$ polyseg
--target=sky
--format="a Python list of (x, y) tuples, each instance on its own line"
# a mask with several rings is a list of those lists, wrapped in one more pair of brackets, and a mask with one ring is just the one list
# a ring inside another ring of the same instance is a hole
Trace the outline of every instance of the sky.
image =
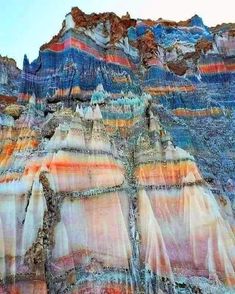
[(121, 16), (129, 12), (132, 17), (137, 18), (146, 18), (157, 19), (161, 17), (167, 19), (178, 21), (187, 19), (196, 14), (202, 17), (205, 24), (211, 26), (225, 22), (235, 22), (235, 0), (0, 0), (0, 55), (14, 58), (17, 62), (18, 67), (22, 68), (23, 55), (26, 53), (31, 63), (38, 55), (39, 47), (50, 40), (52, 36), (58, 33), (65, 15), (70, 11), (72, 6), (77, 6), (86, 13), (99, 12), (114, 12)]

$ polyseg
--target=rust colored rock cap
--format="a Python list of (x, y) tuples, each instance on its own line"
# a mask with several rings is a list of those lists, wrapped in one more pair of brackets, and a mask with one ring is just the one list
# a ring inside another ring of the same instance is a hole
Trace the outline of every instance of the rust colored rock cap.
[(75, 27), (91, 28), (96, 26), (99, 23), (104, 23), (109, 20), (111, 27), (110, 37), (111, 39), (111, 44), (113, 44), (121, 39), (121, 38), (126, 36), (128, 28), (136, 25), (136, 20), (131, 18), (128, 12), (125, 16), (122, 16), (121, 18), (114, 13), (109, 12), (96, 14), (97, 13), (87, 14), (86, 14), (77, 7), (73, 7), (71, 11), (71, 14), (75, 23)]
[[(121, 38), (126, 36), (128, 28), (136, 25), (136, 20), (130, 17), (129, 13), (121, 17), (118, 16), (114, 13), (109, 12), (96, 14), (97, 13), (87, 14), (85, 13), (77, 7), (73, 7), (70, 13), (72, 17), (75, 24), (75, 28), (86, 28), (86, 29), (94, 27), (99, 23), (104, 23), (109, 21), (111, 26), (110, 39), (110, 43), (113, 44), (120, 40)], [(65, 21), (63, 21), (61, 29), (58, 34), (54, 36), (48, 43), (43, 44), (40, 48), (41, 51), (47, 48), (52, 44), (58, 42), (64, 30), (65, 26)]]

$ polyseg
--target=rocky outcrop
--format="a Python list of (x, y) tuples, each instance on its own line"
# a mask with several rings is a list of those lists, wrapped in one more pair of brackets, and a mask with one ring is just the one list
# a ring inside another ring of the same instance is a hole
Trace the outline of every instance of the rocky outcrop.
[(234, 228), (235, 191), (234, 146), (235, 119), (234, 114), (235, 65), (234, 38), (231, 25), (222, 25), (211, 29), (204, 25), (201, 18), (197, 15), (186, 21), (177, 22), (165, 20), (134, 20), (128, 15), (119, 17), (112, 13), (86, 14), (76, 7), (66, 16), (60, 31), (51, 41), (40, 48), (39, 57), (31, 63), (25, 55), (20, 91), (17, 102), (12, 98), (5, 98), (0, 116), (0, 291), (6, 293), (200, 293), (233, 293), (235, 285), (234, 250), (235, 245)]
[(122, 38), (127, 36), (127, 31), (129, 27), (134, 26), (136, 25), (136, 21), (135, 19), (131, 19), (129, 14), (127, 13), (125, 16), (119, 17), (113, 13), (107, 13), (95, 14), (87, 15), (78, 8), (74, 7), (73, 9), (72, 7), (71, 14), (73, 19), (75, 23), (75, 27), (81, 28), (81, 27), (86, 29), (95, 27), (100, 23), (106, 23), (108, 22), (107, 32), (105, 33), (110, 34), (110, 44), (114, 44), (120, 40)]
[(2, 57), (0, 54), (0, 95), (15, 96), (17, 95), (19, 91), (20, 77), (21, 72), (19, 68), (18, 68), (14, 59), (6, 57)]
[(23, 111), (23, 106), (21, 106), (17, 104), (11, 104), (7, 106), (4, 109), (3, 113), (4, 113), (11, 116), (15, 119), (18, 119)]
[(181, 60), (173, 61), (169, 61), (167, 64), (168, 67), (170, 71), (171, 71), (180, 76), (184, 75), (187, 71), (188, 67), (187, 68), (187, 64), (183, 59)]
[[(110, 35), (110, 44), (114, 44), (127, 35), (127, 31), (129, 27), (136, 25), (136, 19), (131, 19), (129, 14), (125, 15), (126, 16), (119, 17), (113, 13), (106, 13), (94, 14), (88, 15), (81, 11), (77, 6), (71, 9), (71, 14), (73, 22), (74, 28), (78, 28), (91, 29), (95, 27), (101, 23), (105, 24), (103, 29), (105, 34)], [(58, 41), (66, 27), (65, 22), (62, 23), (62, 28), (58, 34), (54, 36), (50, 42), (41, 46), (41, 50), (48, 48), (49, 45), (54, 43)]]

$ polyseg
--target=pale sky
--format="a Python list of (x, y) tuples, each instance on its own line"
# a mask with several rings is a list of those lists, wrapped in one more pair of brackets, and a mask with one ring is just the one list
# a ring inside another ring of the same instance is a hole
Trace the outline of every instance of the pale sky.
[(22, 68), (23, 55), (26, 53), (31, 61), (37, 57), (39, 48), (43, 43), (47, 42), (60, 30), (65, 14), (69, 12), (73, 6), (77, 6), (87, 13), (113, 11), (119, 15), (123, 15), (128, 11), (133, 18), (145, 18), (158, 19), (160, 17), (177, 21), (181, 20), (185, 20), (196, 14), (202, 17), (205, 24), (211, 26), (225, 22), (235, 22), (235, 0), (0, 0), (0, 54), (4, 56), (6, 55), (15, 59), (19, 67)]

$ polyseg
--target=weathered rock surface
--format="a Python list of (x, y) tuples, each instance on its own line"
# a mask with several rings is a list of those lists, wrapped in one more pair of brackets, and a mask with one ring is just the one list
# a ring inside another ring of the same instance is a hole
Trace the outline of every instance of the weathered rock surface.
[(166, 20), (134, 20), (128, 15), (119, 17), (112, 13), (93, 14), (89, 15), (74, 7), (63, 22), (61, 30), (51, 41), (40, 48), (39, 57), (30, 64), (25, 55), (20, 91), (17, 102), (12, 98), (4, 98), (0, 118), (0, 293), (187, 293), (233, 293), (235, 288), (235, 250), (234, 221), (235, 197), (234, 141), (235, 127), (234, 107), (235, 79), (235, 40), (232, 24), (222, 25), (211, 29), (205, 26), (199, 16), (178, 23)]
[(15, 119), (18, 119), (23, 111), (24, 107), (20, 106), (22, 105), (14, 104), (10, 104), (12, 105), (8, 105), (8, 106), (4, 108), (3, 114), (4, 113), (11, 116)]
[(4, 57), (0, 55), (0, 95), (15, 96), (18, 94), (19, 90), (20, 80), (20, 76), (21, 72), (19, 68), (18, 68), (14, 59), (6, 57)]

